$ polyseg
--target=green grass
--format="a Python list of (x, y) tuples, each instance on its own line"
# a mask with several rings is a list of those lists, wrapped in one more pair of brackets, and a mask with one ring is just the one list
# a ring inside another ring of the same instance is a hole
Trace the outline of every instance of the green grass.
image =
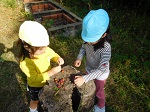
[[(149, 24), (147, 24), (149, 21), (148, 16), (144, 15), (137, 15), (133, 13), (135, 12), (127, 13), (129, 11), (120, 10), (116, 10), (111, 12), (112, 24), (112, 32), (113, 36), (112, 49), (111, 70), (111, 74), (109, 80), (113, 80), (113, 83), (111, 84), (108, 82), (106, 94), (107, 92), (109, 93), (107, 97), (107, 103), (113, 107), (115, 111), (122, 112), (136, 112), (140, 111), (143, 112), (147, 112), (150, 110), (149, 85), (150, 72), (149, 71), (150, 65), (149, 56), (150, 52), (149, 48), (150, 46), (148, 37), (148, 33), (146, 33), (150, 31)], [(114, 94), (110, 94), (113, 90)]]
[[(105, 89), (106, 93), (106, 108), (107, 112), (150, 112), (150, 100), (149, 96), (150, 90), (150, 81), (149, 83), (150, 75), (150, 59), (149, 61), (150, 49), (149, 51), (150, 45), (149, 35), (150, 29), (150, 23), (148, 15), (139, 15), (133, 11), (114, 9), (116, 10), (109, 10), (111, 21), (110, 26), (113, 38), (112, 47), (112, 57), (110, 63), (111, 74), (107, 81)], [(18, 30), (21, 22), (17, 22), (23, 17), (27, 19), (31, 17), (31, 15), (26, 14), (23, 10), (14, 0), (10, 0), (7, 3), (5, 0), (1, 0), (0, 3), (2, 9), (1, 12), (1, 17), (7, 16), (8, 20), (2, 19), (1, 24), (4, 27), (1, 27), (0, 44), (0, 94), (1, 94), (0, 99), (1, 111), (6, 112), (12, 112), (10, 111), (19, 112), (27, 112), (28, 103), (26, 96), (26, 77), (21, 71), (15, 57), (18, 52), (15, 42), (18, 37)], [(74, 37), (60, 37), (50, 38), (50, 47), (63, 57), (65, 61), (65, 65), (73, 65), (82, 43), (80, 32)], [(67, 8), (82, 18), (87, 12), (87, 8), (78, 8), (79, 3), (75, 3), (78, 4)], [(84, 71), (84, 60), (79, 70)], [(8, 10), (7, 15), (3, 15), (3, 13), (6, 9)], [(9, 19), (9, 15), (11, 16)]]
[[(0, 3), (4, 4), (6, 6), (4, 7), (9, 7), (13, 8), (17, 7), (17, 3), (16, 0), (1, 0)], [(20, 0), (18, 0), (18, 1), (19, 1)]]
[(59, 55), (63, 57), (65, 61), (65, 65), (70, 65), (75, 66), (73, 65), (75, 60), (77, 56), (82, 43), (82, 42), (81, 38), (77, 37), (68, 37), (70, 38), (66, 37), (56, 37), (52, 39), (50, 39), (50, 47), (52, 48), (57, 52), (58, 52)]

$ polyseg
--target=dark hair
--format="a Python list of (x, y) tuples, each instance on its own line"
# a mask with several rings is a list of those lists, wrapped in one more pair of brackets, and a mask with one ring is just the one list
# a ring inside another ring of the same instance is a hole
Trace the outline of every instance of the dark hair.
[[(18, 41), (18, 46), (19, 44), (21, 48), (20, 49), (19, 59), (23, 58), (21, 59), (24, 60), (26, 56), (28, 58), (34, 59), (34, 52), (32, 46), (25, 42), (20, 39)], [(32, 52), (30, 52), (23, 47), (26, 46), (31, 49)], [(37, 49), (40, 47), (36, 47)], [(29, 56), (29, 54), (30, 54), (30, 55)]]
[(112, 37), (110, 33), (110, 30), (109, 27), (105, 33), (107, 33), (106, 37), (102, 38), (101, 37), (97, 43), (93, 45), (94, 47), (94, 51), (98, 50), (96, 49), (104, 48), (104, 42), (106, 41), (110, 43), (112, 41)]
[[(107, 33), (106, 37), (102, 38), (99, 39), (97, 43), (93, 45), (94, 49), (95, 52), (97, 49), (104, 48), (104, 42), (106, 41), (110, 43), (111, 41), (112, 43), (112, 37), (110, 33), (110, 30), (109, 27), (105, 33)], [(87, 42), (83, 43), (85, 44), (89, 43)], [(103, 35), (104, 35), (104, 34), (103, 33)]]

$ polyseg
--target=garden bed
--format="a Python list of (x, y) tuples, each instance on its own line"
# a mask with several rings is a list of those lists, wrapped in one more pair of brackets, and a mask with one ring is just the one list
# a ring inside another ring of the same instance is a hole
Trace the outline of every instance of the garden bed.
[(55, 12), (54, 14), (54, 11), (52, 15), (52, 13), (50, 14), (44, 14), (38, 15), (37, 19), (35, 16), (35, 20), (38, 21), (45, 26), (49, 33), (49, 35), (56, 35), (60, 34), (58, 35), (68, 36), (72, 36), (76, 34), (77, 30), (81, 28), (81, 21), (79, 21), (79, 20), (68, 15), (66, 12), (62, 11), (60, 12)]
[(31, 7), (31, 11), (32, 13), (37, 12), (45, 11), (49, 10), (53, 10), (57, 9), (57, 8), (49, 3), (43, 3), (39, 4), (32, 4)]
[(34, 2), (45, 1), (43, 0), (23, 0), (24, 3), (29, 3)]
[(52, 3), (48, 1), (38, 1), (36, 2), (31, 2), (25, 3), (25, 8), (28, 12), (29, 11), (34, 14), (35, 12), (35, 14), (39, 12), (43, 12), (53, 10), (59, 9), (61, 8)]
[(34, 20), (37, 21), (45, 26), (48, 31), (49, 35), (52, 36), (58, 36), (56, 35), (65, 36), (75, 36), (75, 35), (81, 28), (81, 21), (83, 20), (71, 12), (65, 9), (58, 4), (52, 1), (40, 1), (38, 2), (34, 2), (25, 4), (27, 10), (31, 12), (33, 15)]

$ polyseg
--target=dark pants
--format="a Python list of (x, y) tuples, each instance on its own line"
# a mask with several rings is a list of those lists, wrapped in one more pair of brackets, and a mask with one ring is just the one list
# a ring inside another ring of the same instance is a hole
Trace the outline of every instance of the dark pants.
[(32, 87), (28, 86), (30, 99), (35, 101), (39, 100), (39, 99), (38, 95), (40, 91), (43, 87)]

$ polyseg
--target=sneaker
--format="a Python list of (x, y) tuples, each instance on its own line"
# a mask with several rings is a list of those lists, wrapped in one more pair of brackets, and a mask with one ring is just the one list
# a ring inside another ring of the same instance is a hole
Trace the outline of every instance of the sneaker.
[(94, 105), (94, 107), (93, 112), (105, 112), (105, 106), (102, 108), (100, 108), (96, 105)]
[(29, 107), (30, 111), (28, 112), (38, 112), (37, 109), (38, 108), (32, 109)]
[(29, 92), (28, 83), (26, 86), (27, 92)]

